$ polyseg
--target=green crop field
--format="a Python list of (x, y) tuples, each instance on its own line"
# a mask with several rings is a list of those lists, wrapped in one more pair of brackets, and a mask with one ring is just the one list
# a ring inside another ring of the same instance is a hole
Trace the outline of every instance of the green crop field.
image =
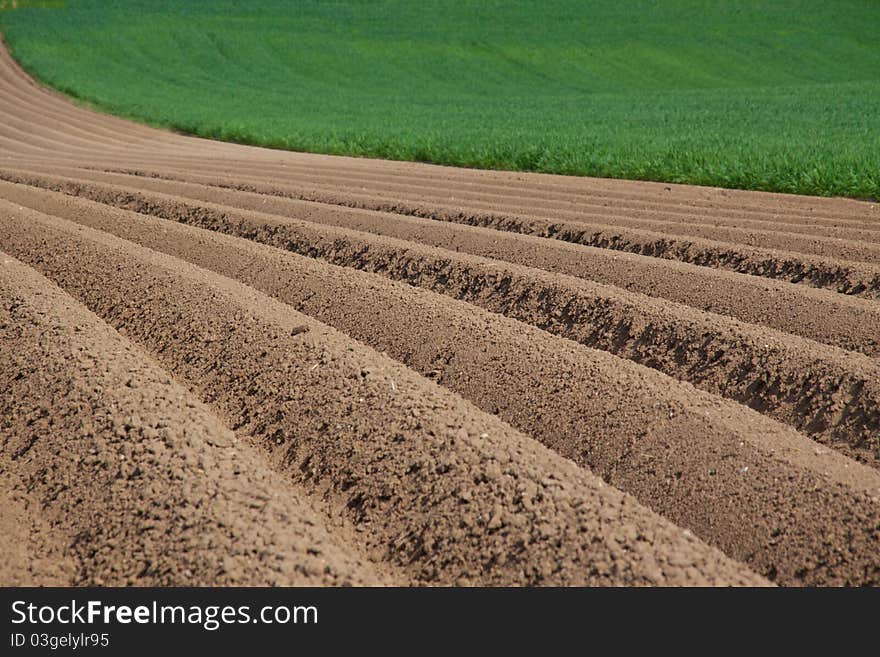
[(297, 150), (370, 156), (470, 166), (682, 182), (814, 194), (880, 198), (880, 2), (845, 0), (668, 0), (642, 1), (506, 0), (316, 1), (68, 0), (59, 7), (28, 7), (0, 12), (0, 25), (15, 56), (40, 80), (110, 112), (208, 137)]

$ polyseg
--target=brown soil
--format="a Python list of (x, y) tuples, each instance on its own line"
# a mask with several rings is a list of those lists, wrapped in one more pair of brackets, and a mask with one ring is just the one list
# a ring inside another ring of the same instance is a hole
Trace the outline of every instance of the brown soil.
[(679, 186), (468, 170), (268, 151), (163, 133), (79, 108), (30, 81), (4, 52), (0, 63), (0, 285), (3, 313), (0, 317), (0, 501), (4, 506), (1, 584), (562, 584), (744, 584), (873, 585), (880, 583), (880, 271), (880, 207), (865, 203)]
[(5, 473), (0, 475), (0, 508), (4, 509), (0, 517), (0, 551), (3, 555), (2, 582), (3, 586), (60, 586), (71, 585), (75, 580), (76, 563), (66, 553), (65, 545), (51, 529), (37, 505), (33, 504), (25, 491), (17, 490), (19, 483), (16, 478)]
[(216, 417), (141, 351), (40, 275), (4, 254), (0, 271), (3, 332), (0, 353), (0, 386), (5, 392), (0, 410), (4, 440), (0, 456), (5, 476), (14, 477), (26, 491), (32, 515), (38, 506), (48, 545), (63, 544), (62, 556), (78, 565), (76, 583), (93, 585), (126, 584), (363, 584), (379, 582), (372, 566), (349, 547), (351, 542), (331, 533), (285, 478), (274, 472), (250, 446), (241, 443)]
[[(767, 278), (738, 276), (726, 271), (545, 239), (538, 237), (374, 211), (366, 211), (241, 191), (204, 184), (143, 178), (55, 166), (32, 168), (39, 171), (62, 172), (71, 182), (106, 181), (133, 190), (162, 192), (186, 199), (219, 203), (231, 208), (250, 210), (383, 235), (571, 275), (674, 301), (755, 324), (761, 324), (828, 344), (874, 356), (880, 354), (880, 307), (870, 301), (803, 286), (791, 286)], [(43, 197), (34, 190), (32, 197)]]

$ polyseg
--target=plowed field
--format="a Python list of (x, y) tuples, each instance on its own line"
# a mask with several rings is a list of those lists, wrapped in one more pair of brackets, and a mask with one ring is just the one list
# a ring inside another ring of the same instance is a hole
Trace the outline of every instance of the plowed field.
[(32, 82), (4, 51), (0, 61), (0, 500), (3, 584), (262, 585), (877, 585), (880, 577), (880, 205), (861, 202), (648, 183), (485, 171), (264, 150), (162, 132), (83, 109)]

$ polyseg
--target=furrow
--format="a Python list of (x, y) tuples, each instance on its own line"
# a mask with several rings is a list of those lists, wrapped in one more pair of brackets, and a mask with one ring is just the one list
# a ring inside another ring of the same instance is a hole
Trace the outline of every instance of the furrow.
[[(33, 121), (33, 115), (28, 116), (27, 108), (31, 104), (26, 100), (19, 100), (5, 90), (0, 83), (0, 111), (4, 116), (6, 126), (13, 126), (26, 133), (39, 135), (53, 138), (59, 146), (72, 144), (78, 146), (85, 145), (98, 152), (102, 146), (123, 147), (131, 147), (133, 143), (120, 140), (113, 140), (71, 123), (64, 117), (60, 115), (53, 116), (39, 115), (40, 122)], [(51, 119), (51, 123), (44, 120)]]
[(77, 224), (32, 213), (15, 213), (4, 222), (4, 244), (156, 355), (165, 367), (188, 382), (241, 432), (262, 444), (275, 466), (356, 525), (374, 560), (386, 560), (422, 583), (533, 584), (760, 584), (763, 580), (562, 457), (399, 364), (237, 282)]
[(105, 133), (108, 139), (120, 138), (129, 141), (135, 136), (158, 145), (169, 146), (168, 154), (180, 153), (181, 146), (189, 145), (223, 155), (226, 159), (242, 156), (249, 165), (255, 164), (254, 154), (261, 152), (282, 163), (288, 177), (290, 173), (320, 173), (324, 179), (343, 184), (362, 181), (373, 187), (385, 184), (415, 185), (417, 189), (434, 190), (443, 196), (454, 195), (456, 190), (468, 190), (488, 196), (581, 204), (636, 210), (644, 209), (715, 216), (729, 215), (734, 218), (789, 216), (794, 221), (810, 224), (819, 221), (846, 221), (859, 216), (873, 219), (876, 226), (878, 205), (842, 199), (825, 199), (759, 192), (746, 192), (696, 186), (573, 177), (568, 176), (459, 169), (440, 166), (260, 150), (235, 144), (224, 144), (173, 135), (77, 107), (59, 94), (38, 85), (13, 61), (3, 48), (0, 75), (9, 86), (9, 94), (28, 103), (23, 112), (36, 123), (59, 120), (76, 121), (78, 126)]
[[(487, 171), (463, 170), (456, 176), (453, 169), (437, 167), (429, 175), (386, 171), (388, 163), (372, 160), (370, 168), (349, 166), (350, 162), (326, 161), (309, 154), (295, 154), (275, 162), (260, 162), (246, 159), (232, 160), (238, 177), (268, 182), (310, 184), (339, 190), (347, 188), (354, 192), (366, 190), (391, 195), (408, 194), (410, 198), (445, 200), (454, 198), (462, 205), (464, 199), (499, 204), (507, 212), (524, 213), (526, 207), (545, 209), (549, 207), (572, 210), (591, 208), (593, 212), (631, 216), (635, 213), (646, 218), (666, 217), (683, 221), (708, 220), (740, 225), (744, 222), (762, 223), (771, 228), (779, 225), (797, 227), (803, 230), (846, 227), (861, 228), (876, 232), (880, 223), (880, 204), (844, 199), (833, 200), (848, 209), (826, 213), (812, 207), (790, 210), (776, 199), (764, 209), (732, 206), (725, 200), (732, 190), (702, 188), (706, 195), (715, 197), (708, 201), (694, 199), (690, 188), (682, 186), (664, 186), (660, 194), (648, 196), (634, 191), (629, 193), (597, 190), (608, 186), (633, 187), (629, 181), (570, 178), (586, 186), (583, 194), (569, 195), (548, 184), (545, 178), (529, 182), (528, 174), (507, 174), (503, 182), (496, 187), (486, 185), (477, 179)], [(172, 158), (170, 153), (153, 164), (163, 170), (181, 167), (221, 176), (228, 173), (221, 163), (203, 159)], [(830, 200), (807, 197), (811, 205)]]
[[(246, 182), (264, 182), (270, 179), (339, 192), (362, 193), (367, 189), (371, 195), (383, 197), (387, 202), (466, 205), (475, 210), (590, 223), (610, 223), (679, 235), (690, 235), (739, 243), (859, 260), (877, 258), (877, 247), (862, 242), (877, 243), (880, 239), (880, 223), (877, 218), (851, 219), (847, 221), (809, 218), (799, 221), (788, 215), (745, 217), (716, 208), (710, 209), (687, 206), (674, 208), (651, 202), (632, 203), (621, 200), (564, 200), (533, 190), (513, 187), (497, 193), (482, 190), (470, 191), (466, 186), (450, 187), (442, 185), (436, 189), (419, 184), (389, 182), (381, 173), (344, 177), (303, 165), (291, 164), (270, 169), (247, 166), (237, 171), (237, 179)], [(217, 171), (221, 175), (225, 172), (218, 166)]]
[[(0, 345), (0, 422), (3, 438), (0, 453), (4, 474), (16, 477), (41, 507), (42, 516), (78, 564), (75, 582), (82, 585), (166, 585), (367, 584), (380, 582), (372, 567), (326, 530), (313, 510), (295, 497), (291, 487), (148, 357), (43, 277), (6, 255), (0, 254), (0, 302), (3, 306)], [(4, 249), (11, 247), (9, 218), (4, 213), (0, 232)]]
[[(872, 301), (803, 286), (632, 254), (616, 252), (519, 234), (385, 213), (343, 208), (192, 183), (145, 179), (138, 186), (139, 191), (154, 191), (191, 200), (210, 202), (234, 209), (249, 210), (372, 233), (570, 275), (664, 299), (771, 328), (874, 357), (880, 354), (880, 305)], [(38, 210), (52, 198), (52, 193), (36, 188), (0, 181), (0, 195)], [(78, 183), (93, 181), (132, 185), (132, 180), (113, 174), (91, 174), (73, 169), (46, 166), (37, 168), (40, 172), (61, 174)]]
[(880, 451), (880, 375), (873, 359), (772, 330), (572, 277), (395, 239), (245, 211), (233, 212), (216, 205), (188, 203), (167, 195), (125, 192), (75, 185), (76, 191), (115, 206), (239, 236), (350, 267), (371, 271), (445, 294), (534, 325), (548, 331), (627, 358), (748, 406), (798, 429), (861, 460), (876, 464)]
[(36, 82), (11, 57), (0, 39), (0, 361), (0, 585), (484, 585), (880, 585), (880, 203), (682, 185), (483, 170), (272, 150), (176, 134), (100, 113)]
[(54, 90), (44, 87), (29, 76), (10, 55), (0, 35), (0, 75), (10, 87), (12, 94), (26, 102), (24, 114), (33, 121), (46, 123), (60, 118), (84, 126), (98, 136), (117, 138), (130, 143), (132, 139), (140, 138), (153, 143), (167, 143), (180, 142), (182, 138), (107, 114), (96, 112), (72, 103), (69, 98)]
[[(187, 176), (188, 181), (212, 184), (218, 187), (340, 206), (463, 224), (548, 238), (594, 247), (683, 262), (699, 266), (720, 269), (831, 290), (839, 293), (874, 299), (880, 298), (880, 266), (869, 263), (849, 261), (781, 250), (765, 249), (701, 238), (678, 237), (636, 228), (627, 228), (604, 224), (588, 224), (495, 213), (475, 212), (468, 208), (448, 205), (429, 205), (394, 202), (368, 195), (342, 194), (284, 186), (245, 182), (230, 178), (223, 179)], [(23, 178), (16, 179), (10, 170), (1, 175), (8, 180), (26, 182)], [(127, 173), (143, 174), (129, 169)], [(174, 179), (179, 177), (160, 175)]]
[(782, 585), (880, 584), (880, 569), (874, 563), (880, 539), (880, 472), (857, 464), (744, 407), (701, 392), (653, 371), (438, 294), (389, 281), (374, 274), (344, 269), (249, 241), (58, 195), (52, 213), (182, 259), (246, 283), (408, 365), (597, 474), (721, 550)]

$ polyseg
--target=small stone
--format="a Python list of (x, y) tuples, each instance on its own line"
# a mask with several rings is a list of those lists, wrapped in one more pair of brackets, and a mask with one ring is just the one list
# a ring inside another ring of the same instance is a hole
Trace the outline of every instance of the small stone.
[(503, 511), (500, 505), (495, 505), (492, 512), (492, 515), (486, 527), (490, 530), (494, 530), (499, 529), (503, 526), (502, 515)]

